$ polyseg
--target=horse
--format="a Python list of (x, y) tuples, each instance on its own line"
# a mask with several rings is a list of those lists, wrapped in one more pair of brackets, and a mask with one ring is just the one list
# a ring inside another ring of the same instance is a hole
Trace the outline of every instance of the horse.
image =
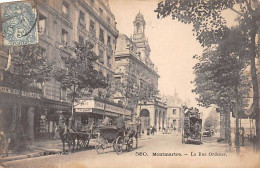
[[(63, 146), (63, 154), (65, 151), (65, 143), (67, 143), (69, 148), (69, 151), (72, 152), (74, 151), (75, 146), (75, 142), (76, 138), (77, 138), (75, 134), (71, 134), (75, 131), (69, 129), (66, 127), (62, 128), (61, 126), (58, 126), (59, 135), (61, 142), (62, 140)], [(71, 144), (73, 148), (72, 149), (71, 151)]]

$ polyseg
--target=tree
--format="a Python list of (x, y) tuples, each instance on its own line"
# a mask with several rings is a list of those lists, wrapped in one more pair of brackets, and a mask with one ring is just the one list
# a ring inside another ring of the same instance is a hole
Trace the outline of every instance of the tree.
[(115, 95), (117, 89), (116, 86), (116, 81), (112, 76), (108, 75), (105, 81), (107, 86), (104, 88), (98, 88), (98, 93), (99, 97), (105, 101), (104, 105), (104, 109), (103, 109), (104, 111), (103, 120), (106, 113), (106, 102)]
[(49, 60), (41, 54), (41, 48), (37, 46), (20, 46), (12, 55), (10, 66), (5, 72), (5, 76), (3, 81), (1, 84), (5, 85), (12, 88), (19, 90), (18, 97), (14, 102), (13, 107), (14, 105), (14, 111), (13, 115), (14, 117), (13, 121), (12, 128), (15, 133), (16, 150), (20, 151), (24, 148), (21, 142), (23, 137), (25, 133), (23, 130), (21, 123), (22, 109), (22, 97), (24, 92), (34, 92), (38, 93), (42, 95), (42, 89), (44, 81), (47, 81), (51, 76), (52, 72), (53, 61)]
[[(227, 140), (230, 141), (230, 120), (229, 116), (233, 101), (236, 101), (237, 104), (242, 105), (240, 102), (243, 96), (248, 96), (249, 89), (250, 87), (247, 78), (245, 74), (245, 70), (247, 66), (246, 57), (248, 53), (246, 44), (244, 41), (244, 37), (240, 29), (233, 29), (228, 31), (226, 38), (220, 41), (217, 47), (208, 48), (203, 52), (202, 57), (194, 56), (200, 61), (195, 65), (194, 69), (196, 76), (194, 82), (196, 87), (193, 91), (199, 95), (199, 97), (197, 100), (201, 106), (207, 107), (213, 104), (221, 108), (224, 113), (226, 113), (227, 119), (228, 133), (226, 136)], [(239, 134), (238, 123), (238, 117), (236, 117), (237, 122), (236, 126), (236, 144), (238, 145)], [(237, 43), (231, 43), (233, 42), (239, 42)]]
[[(71, 117), (71, 121), (74, 119), (74, 109), (77, 98), (84, 97), (82, 96), (87, 96), (92, 93), (93, 89), (100, 88), (105, 88), (106, 86), (105, 78), (102, 73), (94, 69), (94, 62), (99, 58), (92, 50), (94, 46), (91, 42), (85, 41), (83, 44), (79, 43), (75, 43), (75, 48), (64, 47), (68, 49), (72, 49), (75, 55), (61, 56), (61, 58), (64, 63), (64, 68), (59, 68), (55, 71), (54, 78), (61, 83), (61, 88), (68, 91), (68, 96), (72, 103)], [(70, 127), (74, 124), (70, 121)]]
[(137, 93), (135, 101), (136, 106), (137, 105), (139, 105), (140, 109), (139, 111), (141, 111), (141, 106), (146, 104), (148, 102), (153, 102), (156, 98), (157, 94), (158, 96), (158, 91), (156, 87), (151, 83), (142, 83), (142, 82), (138, 84), (137, 89)]
[(210, 127), (216, 129), (216, 128), (219, 124), (219, 117), (216, 112), (216, 110), (214, 107), (209, 114), (209, 116), (205, 119), (204, 126), (205, 127)]
[(238, 25), (247, 37), (246, 38), (247, 44), (249, 48), (249, 56), (253, 89), (253, 101), (256, 124), (257, 145), (257, 149), (260, 150), (260, 140), (259, 142), (260, 129), (258, 89), (258, 81), (257, 76), (256, 63), (255, 59), (257, 54), (256, 53), (256, 36), (259, 26), (258, 22), (260, 17), (260, 5), (250, 0), (215, 0), (207, 1), (173, 0), (165, 0), (164, 2), (160, 2), (155, 12), (158, 14), (158, 18), (162, 17), (163, 18), (170, 15), (172, 16), (172, 19), (177, 20), (183, 23), (193, 25), (193, 30), (198, 40), (203, 47), (211, 47), (219, 43), (219, 41), (226, 37), (226, 32), (227, 28), (225, 19), (221, 15), (223, 11), (228, 9), (234, 12), (237, 16)]
[[(133, 110), (136, 106), (136, 100), (138, 96), (139, 90), (139, 85), (137, 77), (130, 72), (131, 66), (132, 65), (127, 65), (124, 69), (124, 73), (120, 74), (120, 75), (116, 80), (116, 98), (121, 99), (123, 102), (123, 104), (125, 112), (126, 112), (127, 107), (131, 106)], [(134, 114), (134, 111), (133, 112)]]

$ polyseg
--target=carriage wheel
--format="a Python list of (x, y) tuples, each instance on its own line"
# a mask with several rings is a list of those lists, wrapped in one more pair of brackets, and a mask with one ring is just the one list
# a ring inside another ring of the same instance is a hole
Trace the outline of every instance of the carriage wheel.
[(104, 148), (103, 143), (104, 142), (103, 138), (97, 137), (96, 139), (95, 148), (98, 154), (102, 154), (104, 152)]
[(128, 151), (132, 151), (133, 149), (133, 140), (134, 142), (133, 137), (129, 138), (127, 146), (128, 146), (127, 150), (128, 148)]
[(123, 142), (124, 140), (122, 136), (119, 136), (116, 140), (116, 146), (115, 144), (116, 150), (116, 152), (118, 155), (122, 153), (123, 149)]
[(115, 140), (112, 142), (114, 151), (116, 151), (116, 140)]

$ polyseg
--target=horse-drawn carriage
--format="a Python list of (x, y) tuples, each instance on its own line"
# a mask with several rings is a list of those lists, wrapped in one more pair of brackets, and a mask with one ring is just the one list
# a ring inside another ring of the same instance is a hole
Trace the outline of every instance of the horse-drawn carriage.
[(200, 114), (198, 110), (199, 109), (193, 108), (189, 108), (188, 110), (187, 108), (184, 114), (184, 117), (182, 135), (182, 143), (189, 143), (198, 144), (202, 144), (201, 137), (202, 137), (201, 133), (202, 123), (202, 119), (200, 119)]
[(109, 125), (111, 126), (102, 126), (98, 128), (98, 133), (99, 133), (96, 139), (95, 149), (99, 154), (104, 152), (104, 148), (105, 149), (112, 147), (117, 154), (121, 154), (124, 149), (127, 151), (132, 151), (134, 147), (134, 141), (136, 145), (136, 149), (138, 145), (137, 126), (135, 123), (128, 123), (124, 127), (118, 128), (120, 127)]
[(94, 122), (91, 127), (85, 130), (81, 130), (79, 131), (66, 128), (60, 129), (60, 138), (63, 144), (63, 152), (65, 152), (65, 143), (67, 143), (70, 151), (71, 149), (73, 152), (76, 144), (76, 148), (81, 149), (86, 149), (88, 146), (91, 139), (95, 139), (95, 148), (98, 153), (103, 153), (104, 150), (113, 146), (113, 149), (118, 153), (116, 154), (121, 154), (124, 148), (130, 152), (133, 148), (134, 141), (136, 143), (136, 147), (137, 147), (138, 141), (137, 132), (138, 134), (137, 125), (137, 124), (129, 122), (125, 123), (122, 119), (122, 118), (118, 120), (123, 123), (118, 124), (117, 122), (116, 126), (114, 126), (109, 123), (110, 124), (105, 124), (98, 126), (94, 126)]

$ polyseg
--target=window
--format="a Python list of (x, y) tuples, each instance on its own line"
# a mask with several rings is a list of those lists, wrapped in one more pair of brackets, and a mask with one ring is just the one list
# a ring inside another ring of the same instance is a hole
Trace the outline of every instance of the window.
[(136, 25), (137, 29), (137, 33), (141, 33), (141, 27), (140, 23), (137, 23)]
[(172, 109), (174, 110), (172, 111), (174, 116), (176, 113), (176, 109)]
[(109, 56), (107, 56), (107, 65), (110, 69), (111, 67), (111, 57)]
[(103, 13), (103, 9), (101, 8), (99, 8), (100, 13), (102, 16)]
[(104, 55), (102, 50), (99, 50), (99, 62), (104, 64)]
[(46, 17), (44, 15), (40, 14), (39, 15), (39, 33), (44, 33), (42, 34), (46, 33)]
[(69, 13), (68, 14), (69, 8), (69, 6), (65, 1), (62, 5), (62, 15), (66, 17), (68, 17)]
[(60, 89), (61, 93), (60, 91), (61, 94), (60, 99), (62, 101), (66, 101), (68, 99), (66, 98), (67, 96), (66, 90)]
[(80, 11), (79, 16), (79, 25), (85, 28), (86, 27), (85, 20), (85, 16), (84, 12)]
[(111, 21), (110, 17), (107, 17), (107, 21), (109, 25)]
[(111, 48), (112, 48), (111, 42), (111, 38), (112, 37), (108, 36), (107, 41), (107, 46)]
[(90, 29), (89, 27), (90, 33), (92, 33), (94, 36), (95, 34), (95, 22), (92, 20), (90, 20)]
[(79, 19), (85, 21), (85, 16), (84, 12), (80, 11)]
[(66, 30), (62, 29), (62, 33), (61, 42), (63, 44), (67, 44), (68, 42), (68, 32)]
[(79, 37), (79, 43), (84, 44), (84, 38), (80, 36)]
[(100, 29), (99, 40), (104, 43), (104, 33), (102, 29)]

